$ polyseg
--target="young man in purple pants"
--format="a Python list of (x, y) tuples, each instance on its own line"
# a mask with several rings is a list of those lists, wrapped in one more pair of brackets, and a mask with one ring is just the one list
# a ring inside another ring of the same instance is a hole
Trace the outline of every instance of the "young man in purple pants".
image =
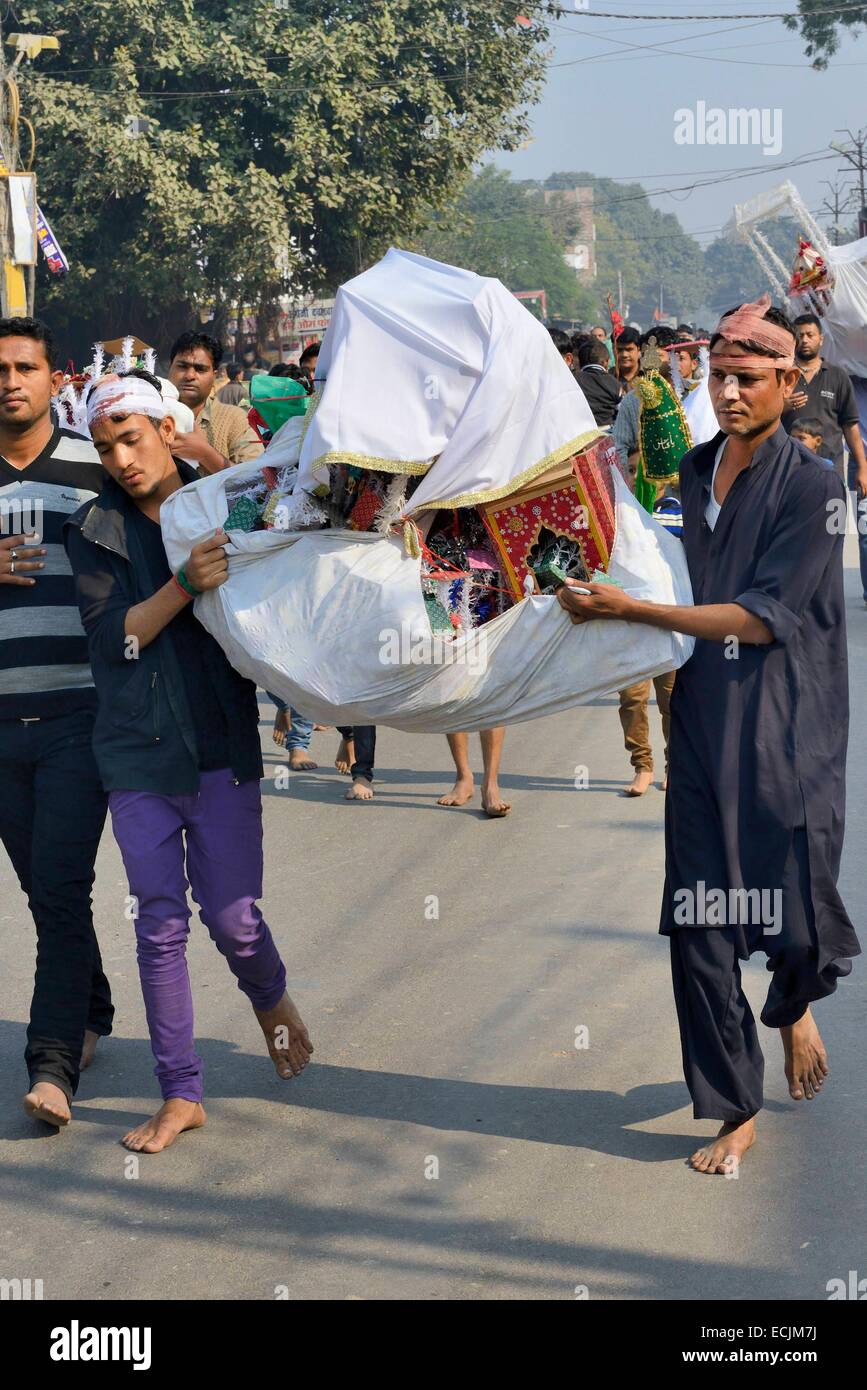
[(100, 498), (82, 507), (67, 523), (65, 537), (90, 654), (99, 705), (94, 732), (94, 750), (136, 907), (137, 955), (149, 1029), (164, 1104), (155, 1116), (124, 1136), (126, 1147), (153, 1154), (170, 1145), (181, 1132), (204, 1124), (202, 1064), (194, 1046), (192, 1002), (185, 953), (189, 930), (188, 881), (205, 926), (254, 1009), (280, 1077), (299, 1075), (313, 1050), (305, 1027), (285, 988), (285, 969), (256, 902), (262, 890), (261, 758), (255, 686), (233, 670), (218, 645), (192, 615), (193, 596), (226, 580), (225, 532), (196, 545), (178, 575), (171, 575), (159, 526), (160, 504), (197, 474), (170, 453), (174, 430), (155, 377), (136, 371), (99, 380), (88, 396), (88, 416), (94, 442), (108, 477)]

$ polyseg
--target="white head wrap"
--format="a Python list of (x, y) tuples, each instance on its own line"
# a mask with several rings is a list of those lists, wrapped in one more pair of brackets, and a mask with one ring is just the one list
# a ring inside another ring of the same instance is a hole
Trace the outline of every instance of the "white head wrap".
[(162, 419), (170, 412), (158, 389), (142, 378), (133, 376), (121, 377), (116, 374), (102, 376), (93, 388), (87, 400), (87, 423), (91, 432), (95, 423), (106, 416), (141, 414), (157, 419)]

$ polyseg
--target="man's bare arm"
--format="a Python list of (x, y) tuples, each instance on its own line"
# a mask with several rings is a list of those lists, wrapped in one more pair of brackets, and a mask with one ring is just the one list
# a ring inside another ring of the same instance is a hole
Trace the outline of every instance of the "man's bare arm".
[(628, 615), (629, 620), (707, 640), (724, 641), (733, 636), (748, 644), (764, 645), (774, 642), (774, 636), (763, 621), (737, 603), (687, 606), (653, 604), (645, 601), (633, 600), (636, 610)]
[(776, 639), (763, 621), (737, 603), (683, 606), (657, 604), (633, 598), (616, 586), (608, 584), (581, 583), (577, 588), (589, 590), (589, 594), (579, 593), (571, 580), (558, 591), (558, 599), (574, 623), (606, 618), (635, 622), (712, 641), (725, 641), (732, 637), (750, 645), (767, 645)]
[(858, 424), (855, 423), (843, 426), (843, 434), (849, 449), (855, 461), (857, 482), (861, 496), (867, 496), (867, 462), (863, 442)]

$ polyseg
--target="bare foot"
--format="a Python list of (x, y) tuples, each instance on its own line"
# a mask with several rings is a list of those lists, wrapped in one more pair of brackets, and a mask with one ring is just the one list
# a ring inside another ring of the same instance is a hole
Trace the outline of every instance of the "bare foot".
[(755, 1141), (755, 1125), (754, 1118), (739, 1123), (731, 1122), (723, 1124), (716, 1139), (711, 1143), (697, 1150), (690, 1158), (689, 1163), (696, 1171), (733, 1177), (737, 1174), (742, 1157)]
[(451, 792), (438, 798), (437, 804), (444, 806), (463, 806), (471, 799), (474, 793), (474, 781), (470, 774), (466, 777), (458, 777)]
[(507, 816), (512, 809), (511, 804), (502, 799), (497, 782), (483, 784), (481, 793), (482, 807), (486, 816), (490, 818), (499, 818)]
[(313, 1049), (306, 1027), (293, 1001), (287, 993), (275, 1007), (267, 1011), (254, 1010), (266, 1039), (268, 1050), (279, 1076), (285, 1080), (300, 1074), (307, 1064)]
[(350, 774), (352, 765), (355, 761), (355, 756), (354, 741), (341, 738), (341, 740), (335, 762), (335, 768), (339, 773)]
[(152, 1118), (126, 1134), (121, 1141), (124, 1146), (135, 1151), (147, 1153), (157, 1153), (170, 1146), (182, 1132), (204, 1126), (206, 1117), (203, 1105), (183, 1098), (173, 1098), (166, 1101)]
[(327, 726), (319, 723), (314, 723), (313, 728), (313, 732), (321, 732), (328, 731), (331, 726)]
[(361, 777), (354, 777), (351, 786), (345, 794), (345, 799), (352, 800), (368, 801), (373, 799), (374, 793), (372, 784), (367, 778)]
[(23, 1099), (24, 1110), (33, 1118), (59, 1128), (68, 1124), (71, 1118), (71, 1109), (65, 1093), (56, 1085), (46, 1082), (37, 1082)]
[(648, 769), (636, 769), (632, 783), (624, 790), (623, 795), (630, 797), (638, 797), (644, 795), (652, 783), (652, 770)]
[(94, 1059), (96, 1047), (100, 1035), (88, 1029), (85, 1032), (80, 1064), (80, 1070), (83, 1070), (90, 1066)]
[(300, 771), (317, 770), (318, 764), (309, 757), (304, 749), (294, 748), (290, 751), (289, 760), (289, 766), (292, 771)]
[(792, 1100), (812, 1099), (819, 1092), (829, 1072), (827, 1055), (809, 1005), (803, 1016), (794, 1024), (780, 1029), (785, 1055), (785, 1072), (789, 1085), (789, 1092)]

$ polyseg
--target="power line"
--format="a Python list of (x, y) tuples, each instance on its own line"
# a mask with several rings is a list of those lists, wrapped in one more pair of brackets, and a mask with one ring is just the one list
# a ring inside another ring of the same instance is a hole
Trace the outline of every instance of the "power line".
[(857, 11), (863, 13), (867, 12), (867, 3), (845, 4), (831, 9), (803, 13), (797, 12), (736, 13), (725, 15), (695, 15), (675, 15), (671, 14), (655, 15), (592, 11), (586, 10), (576, 11), (574, 17), (580, 20), (598, 18), (652, 22), (672, 21), (677, 23), (690, 22), (724, 21), (742, 19), (780, 20), (809, 18), (815, 15), (824, 17)]

